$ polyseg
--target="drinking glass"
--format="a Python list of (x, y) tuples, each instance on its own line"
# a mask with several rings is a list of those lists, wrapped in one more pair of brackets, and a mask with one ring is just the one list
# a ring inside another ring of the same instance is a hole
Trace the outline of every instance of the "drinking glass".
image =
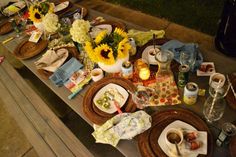
[(181, 51), (180, 54), (180, 61), (181, 65), (184, 65), (185, 64), (189, 66), (191, 70), (194, 66), (196, 61), (196, 52), (195, 51), (193, 52)]
[(204, 104), (203, 113), (207, 121), (207, 122), (211, 123), (215, 121), (217, 121), (223, 116), (225, 107), (226, 106), (226, 102), (225, 102), (224, 98), (227, 94), (229, 90), (230, 85), (226, 80), (223, 85), (219, 86), (219, 85), (216, 87), (214, 86), (215, 82), (213, 81), (210, 82), (209, 93), (210, 94), (209, 96), (206, 100)]

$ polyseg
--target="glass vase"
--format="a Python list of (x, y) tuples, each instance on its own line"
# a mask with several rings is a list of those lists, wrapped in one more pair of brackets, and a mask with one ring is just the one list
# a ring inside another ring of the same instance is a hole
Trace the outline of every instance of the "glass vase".
[(169, 82), (169, 83), (174, 81), (173, 72), (171, 70), (171, 62), (173, 59), (174, 55), (171, 51), (165, 50), (167, 51), (161, 51), (158, 53), (157, 53), (155, 57), (158, 63), (158, 70), (156, 74), (156, 77), (157, 83), (162, 82), (167, 82), (165, 81)]

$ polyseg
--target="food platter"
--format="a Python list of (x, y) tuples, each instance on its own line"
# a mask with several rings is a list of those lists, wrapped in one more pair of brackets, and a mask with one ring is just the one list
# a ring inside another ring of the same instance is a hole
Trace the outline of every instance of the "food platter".
[[(117, 114), (117, 112), (116, 112), (112, 114), (107, 113), (101, 110), (94, 104), (93, 99), (99, 90), (104, 87), (110, 83), (112, 83), (120, 86), (126, 90), (133, 92), (135, 91), (135, 87), (132, 83), (132, 82), (126, 79), (120, 77), (116, 77), (108, 76), (98, 81), (93, 83), (87, 91), (84, 97), (83, 102), (83, 110), (86, 116), (94, 123), (100, 125), (107, 121), (107, 120), (111, 118)], [(125, 103), (121, 108), (122, 111), (125, 112), (132, 112), (136, 111), (136, 105), (133, 103), (132, 98), (129, 94), (127, 100)]]
[(179, 147), (180, 150), (182, 155), (184, 156), (193, 157), (197, 157), (199, 153), (200, 154), (207, 154), (207, 140), (204, 139), (207, 139), (207, 132), (205, 131), (197, 131), (197, 129), (187, 123), (184, 122), (179, 120), (177, 120), (171, 123), (163, 130), (158, 139), (158, 143), (161, 148), (164, 152), (170, 156), (174, 156), (176, 154), (172, 155), (171, 153), (173, 153), (169, 148), (165, 142), (165, 136), (168, 130), (172, 128), (182, 129), (180, 130), (184, 132), (190, 131), (194, 132), (198, 134), (197, 141), (200, 141), (201, 143), (201, 147), (195, 150), (191, 150), (188, 148), (186, 148), (186, 141), (183, 141), (181, 145)]
[(212, 156), (213, 148), (213, 137), (209, 129), (203, 120), (193, 113), (187, 110), (181, 109), (171, 109), (173, 110), (168, 110), (160, 112), (157, 112), (152, 115), (152, 127), (148, 130), (138, 136), (138, 143), (139, 149), (143, 157), (149, 157), (154, 156), (163, 157), (167, 157), (167, 155), (163, 151), (158, 143), (158, 139), (160, 136), (162, 132), (168, 125), (177, 120), (183, 121), (184, 122), (194, 127), (195, 128), (199, 131), (206, 131), (208, 135), (207, 141), (208, 145), (207, 151), (207, 155), (198, 155), (198, 157), (201, 157), (205, 156), (210, 157)]
[(39, 42), (37, 43), (31, 42), (27, 40), (25, 40), (21, 42), (16, 48), (13, 53), (17, 58), (22, 59), (28, 59), (37, 55), (43, 51), (47, 46), (48, 45), (48, 41), (44, 40), (39, 40)]
[[(105, 93), (107, 92), (114, 91), (118, 94), (114, 94), (114, 99), (119, 103), (119, 107), (122, 108), (122, 107), (125, 103), (127, 100), (129, 95), (127, 91), (122, 87), (116, 84), (112, 83), (110, 83), (99, 90), (94, 97), (93, 102), (96, 106), (98, 108), (102, 111), (107, 113), (112, 114), (116, 112), (116, 107), (115, 109), (114, 101), (109, 100), (110, 98), (106, 96), (104, 97)], [(106, 103), (110, 106), (103, 107), (101, 104), (97, 103), (104, 98), (104, 99), (108, 99)], [(120, 100), (117, 98), (120, 97)]]

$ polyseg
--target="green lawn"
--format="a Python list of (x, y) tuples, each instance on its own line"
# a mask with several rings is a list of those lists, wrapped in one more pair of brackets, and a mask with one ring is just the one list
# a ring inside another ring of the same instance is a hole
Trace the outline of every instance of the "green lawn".
[(223, 10), (224, 0), (105, 0), (105, 1), (113, 3), (118, 4), (134, 9), (139, 10), (145, 13), (155, 16), (164, 18), (168, 20), (194, 29), (211, 35), (215, 35), (218, 25), (219, 20), (221, 16), (222, 10)]

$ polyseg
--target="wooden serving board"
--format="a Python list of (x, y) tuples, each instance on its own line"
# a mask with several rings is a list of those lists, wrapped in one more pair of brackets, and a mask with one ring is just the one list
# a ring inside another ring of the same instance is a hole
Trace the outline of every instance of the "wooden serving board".
[(13, 28), (10, 22), (8, 21), (6, 21), (1, 24), (0, 25), (0, 35), (3, 35), (8, 33), (14, 30), (13, 29)]
[(48, 41), (45, 40), (41, 40), (37, 43), (31, 42), (27, 40), (25, 40), (21, 42), (16, 48), (13, 53), (17, 58), (22, 59), (28, 59), (37, 55), (43, 51), (47, 46), (48, 45)]
[[(94, 82), (88, 90), (85, 95), (83, 101), (83, 110), (86, 116), (94, 123), (100, 125), (104, 123), (111, 118), (117, 114), (119, 113), (115, 112), (114, 114), (109, 114), (104, 112), (97, 108), (95, 104), (93, 103), (93, 99), (97, 92), (103, 87), (110, 83), (113, 83), (121, 86), (127, 90), (131, 91), (131, 92), (135, 91), (135, 87), (132, 83), (132, 82), (126, 79), (119, 77), (113, 77), (109, 76), (102, 79), (97, 82)], [(132, 112), (136, 111), (136, 105), (133, 103), (131, 94), (129, 96), (125, 104), (121, 109), (124, 112)]]

